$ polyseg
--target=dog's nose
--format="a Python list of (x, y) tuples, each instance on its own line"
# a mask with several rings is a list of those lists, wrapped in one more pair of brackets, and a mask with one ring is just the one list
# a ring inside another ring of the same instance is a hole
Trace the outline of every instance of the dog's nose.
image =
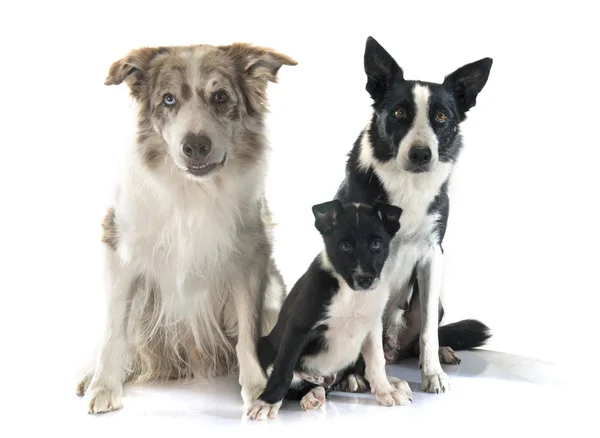
[(182, 140), (182, 151), (185, 156), (191, 160), (197, 162), (204, 160), (211, 150), (212, 144), (210, 138), (204, 135), (194, 134), (189, 134)]
[(367, 289), (371, 287), (374, 281), (374, 276), (367, 274), (362, 274), (360, 275), (356, 275), (354, 278), (356, 285), (362, 289)]
[(409, 150), (409, 158), (411, 162), (415, 164), (420, 165), (426, 164), (430, 162), (432, 155), (430, 147), (414, 146)]

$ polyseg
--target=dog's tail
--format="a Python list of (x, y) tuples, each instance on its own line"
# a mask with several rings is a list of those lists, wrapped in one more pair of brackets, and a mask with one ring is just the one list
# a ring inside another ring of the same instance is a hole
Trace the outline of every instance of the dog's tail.
[[(492, 336), (490, 328), (478, 320), (470, 319), (466, 319), (439, 327), (438, 331), (439, 347), (450, 347), (453, 351), (470, 350), (485, 345)], [(418, 357), (420, 349), (419, 344), (419, 336), (418, 336), (400, 350), (396, 352), (395, 361), (405, 358), (412, 357)]]

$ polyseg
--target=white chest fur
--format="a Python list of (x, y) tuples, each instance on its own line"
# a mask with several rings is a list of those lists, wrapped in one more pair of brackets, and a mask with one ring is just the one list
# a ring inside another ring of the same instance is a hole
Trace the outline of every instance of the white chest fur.
[(389, 258), (384, 269), (389, 286), (391, 291), (400, 291), (408, 281), (416, 264), (427, 254), (432, 244), (438, 240), (435, 233), (436, 223), (439, 219), (437, 214), (428, 212), (429, 207), (439, 193), (441, 186), (449, 179), (452, 169), (452, 163), (437, 162), (435, 169), (429, 172), (419, 173), (408, 172), (404, 170), (400, 159), (390, 161), (383, 163), (375, 160), (368, 136), (363, 135), (360, 154), (359, 165), (366, 169), (372, 167), (380, 180), (388, 196), (390, 203), (401, 207), (403, 211), (400, 220), (401, 226), (391, 245)]
[(354, 291), (345, 284), (342, 279), (338, 279), (343, 286), (334, 297), (327, 311), (326, 317), (318, 324), (324, 324), (328, 327), (324, 335), (328, 347), (315, 355), (304, 357), (302, 366), (307, 371), (312, 372), (317, 375), (329, 375), (338, 372), (349, 365), (357, 359), (367, 335), (381, 318), (388, 296), (388, 290), (383, 281), (376, 289), (369, 291)]
[[(118, 254), (123, 262), (157, 284), (165, 313), (176, 317), (207, 300), (223, 301), (223, 294), (227, 289), (223, 287), (234, 251), (240, 251), (237, 246), (239, 230), (261, 221), (258, 200), (261, 193), (260, 170), (248, 172), (241, 177), (216, 179), (199, 184), (176, 175), (172, 177), (168, 174), (159, 181), (137, 166), (133, 166), (122, 182), (116, 203), (116, 224), (119, 236)], [(209, 303), (203, 303), (208, 308), (215, 308)], [(244, 224), (239, 221), (243, 216)]]

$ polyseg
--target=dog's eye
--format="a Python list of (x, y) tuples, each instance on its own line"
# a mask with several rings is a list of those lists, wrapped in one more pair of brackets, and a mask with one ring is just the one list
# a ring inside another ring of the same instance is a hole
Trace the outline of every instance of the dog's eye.
[(174, 96), (170, 94), (166, 94), (163, 99), (163, 101), (166, 105), (171, 106), (175, 104), (176, 102), (176, 100)]
[(447, 117), (445, 113), (441, 111), (438, 111), (435, 117), (438, 122), (442, 123), (446, 121)]
[(397, 119), (402, 119), (407, 117), (407, 113), (405, 109), (403, 108), (398, 108), (394, 113)]
[(220, 90), (212, 94), (212, 101), (215, 103), (223, 103), (227, 101), (228, 100), (228, 96), (224, 91)]
[(379, 239), (374, 239), (371, 243), (371, 247), (373, 250), (377, 250), (381, 248), (381, 240)]
[(351, 247), (349, 243), (345, 241), (344, 241), (340, 243), (340, 249), (344, 252), (349, 252), (351, 249)]

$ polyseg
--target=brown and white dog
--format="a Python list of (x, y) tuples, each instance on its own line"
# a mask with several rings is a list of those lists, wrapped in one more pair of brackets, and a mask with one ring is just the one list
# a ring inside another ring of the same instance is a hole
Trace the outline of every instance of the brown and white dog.
[(85, 396), (88, 413), (98, 413), (120, 408), (123, 382), (179, 378), (211, 378), (238, 370), (243, 400), (246, 406), (257, 398), (265, 387), (266, 379), (257, 358), (256, 345), (260, 336), (269, 333), (275, 322), (285, 294), (283, 280), (273, 260), (268, 208), (264, 192), (268, 145), (265, 135), (268, 82), (276, 82), (281, 65), (296, 65), (295, 61), (270, 49), (237, 43), (226, 46), (197, 45), (193, 46), (142, 48), (132, 51), (110, 67), (105, 85), (127, 84), (138, 107), (137, 140), (127, 155), (125, 171), (120, 179), (114, 202), (103, 220), (108, 308), (104, 341), (95, 365), (77, 385), (77, 394)]

